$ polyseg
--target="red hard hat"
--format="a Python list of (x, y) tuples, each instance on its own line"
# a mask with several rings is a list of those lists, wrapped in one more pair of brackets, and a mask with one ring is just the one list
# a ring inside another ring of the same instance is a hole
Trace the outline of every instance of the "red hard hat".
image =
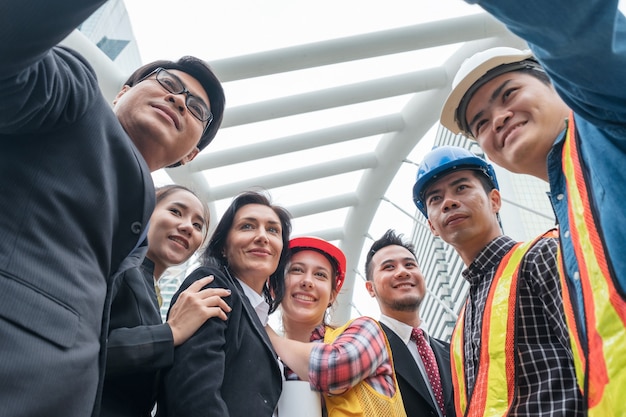
[(294, 252), (302, 250), (311, 249), (322, 253), (328, 256), (334, 260), (337, 268), (336, 273), (336, 290), (339, 292), (345, 280), (346, 262), (346, 258), (343, 252), (337, 247), (323, 239), (315, 237), (306, 236), (291, 239), (289, 243), (289, 248)]

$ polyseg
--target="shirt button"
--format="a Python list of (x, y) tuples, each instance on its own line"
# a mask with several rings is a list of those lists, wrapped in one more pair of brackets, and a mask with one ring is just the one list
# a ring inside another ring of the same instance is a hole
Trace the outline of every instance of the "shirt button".
[(569, 238), (570, 236), (570, 231), (568, 230), (564, 232), (564, 236), (565, 238)]
[(142, 229), (142, 225), (141, 222), (136, 221), (131, 224), (131, 229), (132, 233), (136, 234), (140, 234)]
[(558, 194), (556, 198), (558, 199), (556, 200), (560, 200), (559, 201), (564, 199), (564, 194)]
[(580, 279), (580, 275), (578, 271), (573, 274), (573, 278), (575, 281), (579, 281)]

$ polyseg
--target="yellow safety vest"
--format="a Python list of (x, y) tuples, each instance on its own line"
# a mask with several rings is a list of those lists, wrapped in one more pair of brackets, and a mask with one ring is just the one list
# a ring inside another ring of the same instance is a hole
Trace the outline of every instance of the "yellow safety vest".
[[(371, 386), (364, 381), (362, 381), (343, 394), (339, 395), (324, 395), (328, 417), (355, 417), (359, 416), (368, 417), (406, 417), (406, 413), (404, 407), (399, 387), (396, 378), (395, 369), (392, 365), (392, 377), (394, 381), (395, 389), (395, 394), (391, 398), (374, 390)], [(343, 326), (335, 329), (326, 326), (324, 343), (330, 344), (350, 325), (353, 320), (351, 320)], [(381, 333), (384, 335), (387, 352), (393, 366), (392, 352), (386, 336), (381, 327)]]
[[(564, 294), (564, 299), (566, 306), (566, 315), (578, 381), (587, 403), (589, 416), (626, 416), (626, 324), (626, 302), (617, 291), (606, 249), (599, 233), (599, 221), (592, 205), (578, 147), (578, 138), (572, 113), (569, 119), (567, 134), (562, 151), (562, 167), (566, 180), (568, 196), (569, 228), (576, 258), (578, 263), (584, 309), (584, 317), (587, 337), (585, 341), (581, 340), (581, 335), (577, 330), (572, 299)], [(563, 288), (567, 291), (567, 285), (564, 274), (565, 268), (561, 257), (560, 268)]]
[(469, 299), (461, 311), (452, 335), (451, 344), (451, 362), (456, 412), (457, 416), (485, 417), (507, 416), (514, 399), (516, 390), (516, 375), (514, 346), (516, 337), (515, 314), (518, 299), (517, 292), (519, 269), (524, 256), (533, 245), (542, 237), (557, 237), (554, 229), (529, 242), (516, 244), (504, 257), (500, 263), (491, 284), (484, 308), (481, 333), (481, 344), (478, 371), (472, 395), (468, 400), (466, 383), (463, 330), (465, 323), (465, 312)]

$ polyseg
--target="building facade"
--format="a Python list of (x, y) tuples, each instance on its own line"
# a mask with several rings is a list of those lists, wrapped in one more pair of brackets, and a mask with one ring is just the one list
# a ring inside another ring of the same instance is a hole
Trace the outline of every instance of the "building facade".
[(103, 52), (125, 73), (129, 74), (139, 67), (142, 63), (137, 44), (132, 29), (128, 13), (123, 0), (109, 0), (80, 25), (78, 29)]

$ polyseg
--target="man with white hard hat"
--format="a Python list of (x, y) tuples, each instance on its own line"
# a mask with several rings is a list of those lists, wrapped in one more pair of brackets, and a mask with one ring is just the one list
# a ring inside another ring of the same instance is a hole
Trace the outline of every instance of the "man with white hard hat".
[(626, 65), (626, 19), (619, 10), (617, 0), (558, 1), (467, 0), (481, 6), (529, 44), (531, 51), (522, 51), (511, 48), (494, 48), (475, 55), (465, 62), (454, 79), (452, 91), (443, 108), (440, 122), (455, 133), (462, 132), (477, 141), (491, 160), (512, 171), (532, 175), (550, 182), (552, 202), (560, 228), (561, 264), (569, 326), (580, 388), (584, 392), (590, 415), (626, 415), (626, 403), (620, 398), (626, 380), (626, 307), (626, 215), (621, 203), (626, 187), (626, 171), (622, 167), (626, 159), (626, 89), (623, 84)]

